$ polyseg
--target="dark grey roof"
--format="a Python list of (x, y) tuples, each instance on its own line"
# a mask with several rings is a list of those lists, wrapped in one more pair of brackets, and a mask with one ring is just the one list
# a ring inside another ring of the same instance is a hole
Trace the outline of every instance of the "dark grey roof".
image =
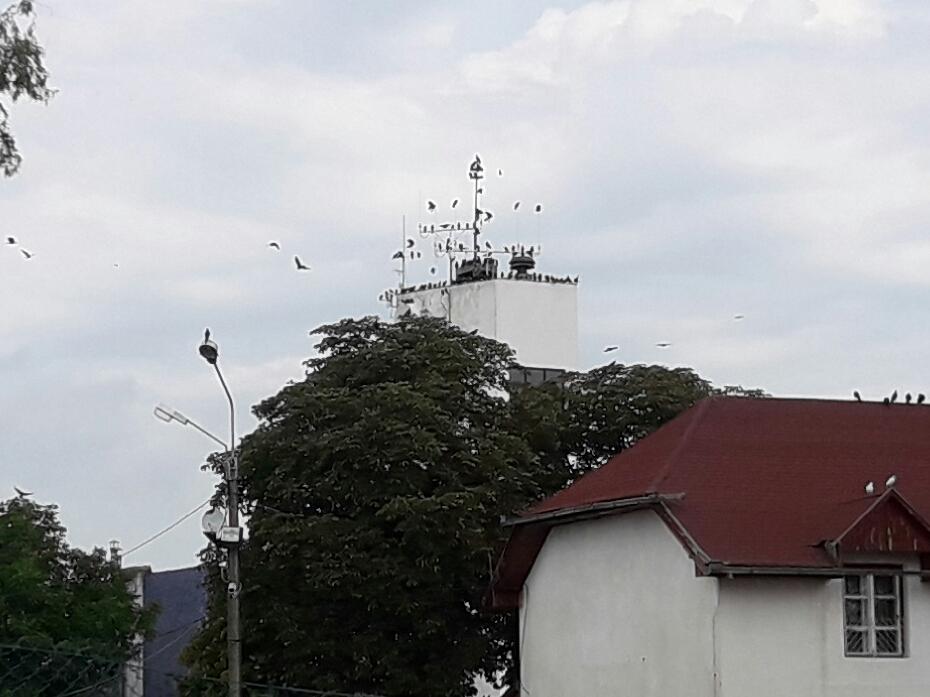
[(157, 605), (160, 609), (157, 619), (154, 638), (144, 644), (144, 697), (178, 697), (177, 682), (186, 673), (179, 656), (196, 634), (206, 612), (207, 602), (205, 583), (205, 569), (201, 567), (188, 568), (147, 574), (144, 581), (144, 603), (146, 607)]

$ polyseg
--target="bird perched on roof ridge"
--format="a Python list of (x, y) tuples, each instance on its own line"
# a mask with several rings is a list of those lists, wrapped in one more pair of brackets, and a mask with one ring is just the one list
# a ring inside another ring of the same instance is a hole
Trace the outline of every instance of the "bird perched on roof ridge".
[(897, 389), (896, 391), (895, 389), (890, 397), (890, 401), (891, 403), (895, 403), (897, 399), (898, 395)]
[(906, 404), (910, 404), (912, 400), (912, 396), (909, 392), (905, 394), (905, 402)]
[(867, 495), (869, 495), (873, 494), (875, 490), (875, 486), (873, 481), (868, 481), (865, 486), (864, 488)]
[(884, 397), (883, 399), (883, 403), (885, 406), (889, 406), (890, 405), (890, 401), (888, 397)]
[(853, 395), (857, 402), (861, 402), (862, 400), (861, 396), (858, 390), (857, 390), (853, 392)]
[(885, 484), (886, 488), (894, 487), (897, 482), (897, 477), (894, 473), (887, 478)]
[(917, 396), (916, 404), (923, 404), (926, 398), (924, 394), (920, 392)]

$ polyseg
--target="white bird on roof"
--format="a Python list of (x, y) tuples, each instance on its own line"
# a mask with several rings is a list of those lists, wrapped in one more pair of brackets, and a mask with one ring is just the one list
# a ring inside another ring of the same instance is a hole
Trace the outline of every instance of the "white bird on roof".
[(868, 496), (873, 494), (875, 490), (875, 486), (873, 481), (870, 481), (866, 483), (865, 488), (865, 492)]
[(891, 474), (893, 475), (889, 476), (885, 483), (886, 488), (889, 488), (894, 487), (897, 481), (897, 477), (895, 474)]

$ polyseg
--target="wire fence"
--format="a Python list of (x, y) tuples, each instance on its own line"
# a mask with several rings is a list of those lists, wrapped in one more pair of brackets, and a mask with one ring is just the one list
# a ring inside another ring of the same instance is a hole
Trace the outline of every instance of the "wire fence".
[[(25, 642), (14, 644), (0, 644), (0, 697), (143, 697), (146, 679), (158, 678), (179, 686), (181, 680), (176, 676), (160, 673), (145, 665), (144, 659), (125, 662), (94, 655), (63, 646), (35, 646)], [(348, 690), (327, 690), (246, 682), (242, 686), (242, 697), (383, 697), (375, 694)], [(224, 697), (227, 693), (226, 681), (220, 678), (200, 678), (190, 691), (178, 690), (179, 695), (189, 694), (198, 697)]]

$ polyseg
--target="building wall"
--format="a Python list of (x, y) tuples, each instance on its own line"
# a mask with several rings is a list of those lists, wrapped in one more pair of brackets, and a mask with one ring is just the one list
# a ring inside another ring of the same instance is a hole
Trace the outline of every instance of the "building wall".
[(522, 693), (528, 697), (605, 696), (627, 695), (673, 697), (713, 697), (715, 693), (713, 629), (712, 625), (717, 599), (717, 580), (696, 577), (693, 562), (654, 511), (639, 511), (622, 515), (553, 528), (535, 563), (524, 589), (524, 603), (520, 612)]
[(513, 348), (520, 363), (529, 366), (575, 370), (578, 366), (577, 335), (577, 286), (569, 283), (551, 283), (528, 280), (497, 279), (407, 292), (401, 298), (413, 302), (401, 303), (401, 308), (408, 307), (415, 313), (447, 318), (467, 332), (475, 330), (483, 336), (505, 342)]
[(723, 578), (720, 583), (720, 604), (717, 616), (717, 641), (722, 697), (782, 697), (874, 697), (880, 695), (907, 697), (925, 695), (930, 684), (930, 586), (914, 577), (905, 578), (905, 640), (909, 655), (904, 658), (848, 658), (844, 656), (842, 582), (838, 579), (825, 580), (813, 578), (770, 578)]

